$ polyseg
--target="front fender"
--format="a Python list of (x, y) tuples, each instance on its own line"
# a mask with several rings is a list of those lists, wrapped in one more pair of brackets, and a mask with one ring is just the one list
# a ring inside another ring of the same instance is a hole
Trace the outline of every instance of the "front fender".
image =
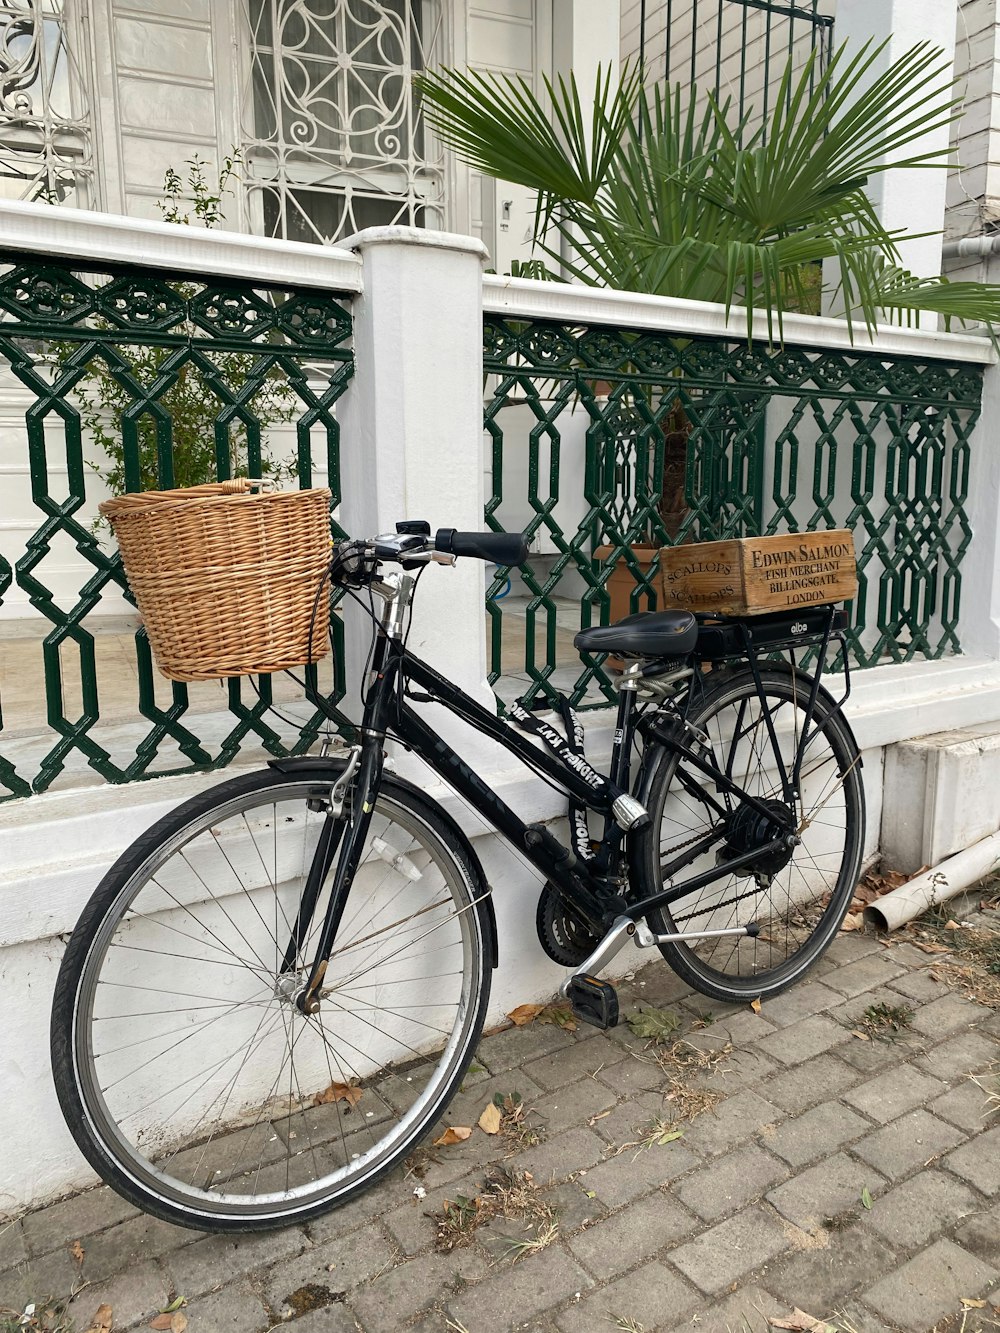
[[(413, 784), (393, 773), (384, 777), (383, 783), (403, 789), (420, 804), (433, 806), (435, 814), (448, 828), (454, 839), (459, 845), (483, 888), (479, 894), (487, 917), (488, 946), (493, 969), (498, 966), (498, 931), (492, 895), (488, 890), (480, 861), (468, 837), (452, 817), (439, 805), (431, 800)], [(328, 777), (334, 781), (348, 762), (337, 754), (325, 757), (302, 755), (268, 760), (268, 767), (290, 776), (309, 770), (316, 775), (317, 781)]]

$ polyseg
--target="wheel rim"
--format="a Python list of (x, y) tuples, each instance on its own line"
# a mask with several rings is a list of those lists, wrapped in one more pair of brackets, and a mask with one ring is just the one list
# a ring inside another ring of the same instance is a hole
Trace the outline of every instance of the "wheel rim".
[[(731, 875), (664, 908), (661, 916), (669, 931), (730, 928), (758, 923), (760, 935), (702, 940), (680, 945), (689, 964), (704, 976), (721, 982), (751, 981), (763, 987), (785, 981), (807, 965), (838, 926), (847, 908), (859, 860), (856, 764), (830, 720), (824, 721), (805, 751), (799, 800), (790, 803), (782, 794), (762, 704), (753, 688), (722, 699), (709, 716), (696, 722), (708, 737), (703, 756), (729, 773), (738, 784), (778, 814), (784, 810), (800, 843), (786, 856), (772, 858), (770, 884), (765, 874)], [(753, 848), (731, 797), (719, 797), (728, 814), (707, 811), (694, 795), (679, 790), (676, 780), (670, 784), (660, 815), (658, 856), (661, 868), (715, 829), (717, 840), (675, 875), (677, 880), (710, 868), (728, 846), (730, 854)], [(767, 709), (776, 732), (782, 759), (789, 767), (800, 736), (806, 693), (767, 681)]]
[(229, 800), (175, 833), (131, 877), (94, 937), (83, 969), (74, 1017), (74, 1060), (85, 1113), (102, 1147), (141, 1188), (178, 1207), (208, 1216), (297, 1212), (356, 1188), (395, 1160), (432, 1124), (462, 1067), (474, 1032), (482, 962), (478, 922), (463, 874), (434, 831), (417, 814), (380, 798), (323, 985), (320, 1012), (307, 1018), (294, 1006), (328, 895), (325, 887), (292, 977), (280, 970), (309, 856), (326, 815), (307, 810), (302, 783)]

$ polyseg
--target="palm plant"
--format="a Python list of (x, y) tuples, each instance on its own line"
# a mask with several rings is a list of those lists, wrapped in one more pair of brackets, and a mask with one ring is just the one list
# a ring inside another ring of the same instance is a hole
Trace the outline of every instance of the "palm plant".
[(581, 283), (746, 306), (748, 337), (753, 333), (752, 308), (763, 308), (770, 340), (787, 310), (809, 308), (808, 276), (821, 261), (833, 260), (839, 274), (838, 299), (849, 322), (859, 314), (870, 331), (881, 318), (909, 323), (918, 310), (936, 311), (946, 320), (1000, 324), (1000, 286), (913, 276), (901, 263), (898, 246), (904, 235), (885, 230), (866, 193), (865, 186), (888, 166), (946, 168), (948, 150), (926, 150), (919, 141), (959, 117), (961, 101), (940, 50), (920, 43), (878, 75), (873, 71), (884, 47), (867, 44), (850, 57), (842, 46), (821, 72), (812, 57), (796, 77), (789, 60), (768, 123), (751, 132), (749, 118), (732, 124), (728, 107), (698, 93), (646, 88), (636, 68), (617, 81), (598, 71), (590, 115), (586, 117), (575, 77), (545, 83), (545, 97), (539, 100), (523, 80), (452, 70), (418, 75), (426, 115), (443, 141), (477, 170), (537, 191), (533, 241), (536, 250)]

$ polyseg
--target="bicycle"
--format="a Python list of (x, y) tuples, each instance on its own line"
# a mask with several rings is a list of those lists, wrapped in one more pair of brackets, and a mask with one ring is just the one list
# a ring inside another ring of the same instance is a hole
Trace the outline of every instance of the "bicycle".
[[(437, 532), (411, 521), (394, 534), (335, 546), (331, 580), (367, 602), (376, 624), (362, 723), (355, 742), (342, 752), (280, 759), (196, 795), (152, 826), (120, 857), (97, 888), (69, 942), (56, 987), (52, 1021), (53, 1068), (60, 1104), (80, 1149), (103, 1179), (139, 1208), (174, 1223), (215, 1231), (255, 1230), (307, 1220), (348, 1201), (398, 1165), (440, 1120), (471, 1062), (484, 1022), (499, 945), (491, 892), (476, 853), (455, 820), (414, 784), (386, 770), (384, 748), (390, 736), (417, 754), (544, 877), (535, 923), (545, 952), (571, 970), (561, 990), (580, 1019), (606, 1028), (617, 1020), (616, 992), (599, 974), (628, 941), (655, 948), (688, 984), (722, 1002), (766, 999), (794, 983), (815, 963), (842, 923), (859, 874), (864, 840), (864, 806), (858, 749), (839, 701), (819, 681), (832, 644), (842, 640), (846, 617), (832, 605), (741, 620), (664, 610), (581, 631), (574, 642), (587, 660), (611, 652), (629, 660), (622, 671), (610, 774), (600, 774), (587, 762), (568, 708), (565, 733), (518, 705), (500, 719), (407, 650), (407, 618), (420, 567), (468, 556), (512, 567), (525, 558), (520, 534)], [(428, 699), (442, 704), (569, 796), (572, 838), (566, 846), (542, 823), (524, 823), (411, 705)], [(809, 675), (795, 661), (804, 646), (816, 653), (817, 670)], [(602, 821), (600, 838), (591, 838), (587, 813)]]

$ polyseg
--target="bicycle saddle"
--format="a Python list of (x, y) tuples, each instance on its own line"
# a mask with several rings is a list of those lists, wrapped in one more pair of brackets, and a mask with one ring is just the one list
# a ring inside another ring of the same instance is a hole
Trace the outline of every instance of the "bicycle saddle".
[(612, 625), (588, 628), (576, 634), (573, 645), (583, 652), (627, 654), (645, 658), (683, 657), (694, 650), (698, 635), (698, 626), (695, 616), (689, 611), (669, 610), (660, 612), (641, 612), (625, 618)]

